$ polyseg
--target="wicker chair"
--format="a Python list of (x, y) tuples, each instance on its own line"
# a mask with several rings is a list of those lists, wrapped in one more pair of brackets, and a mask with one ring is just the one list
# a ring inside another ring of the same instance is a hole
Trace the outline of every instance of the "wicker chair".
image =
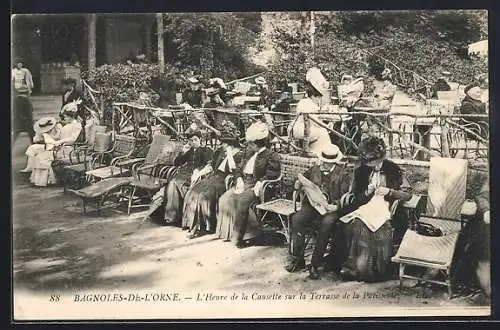
[(86, 143), (76, 147), (70, 152), (69, 157), (70, 164), (63, 165), (60, 172), (64, 186), (64, 192), (67, 188), (76, 189), (81, 188), (85, 183), (85, 172), (91, 168), (92, 161), (97, 155), (107, 151), (109, 147), (109, 136), (105, 133), (106, 129), (106, 126), (95, 126), (88, 134)]
[[(285, 236), (287, 243), (290, 243), (290, 216), (297, 211), (297, 208), (301, 206), (296, 202), (297, 197), (293, 187), (298, 174), (306, 172), (309, 168), (317, 164), (317, 158), (309, 158), (298, 156), (284, 154), (280, 154), (281, 166), (281, 175), (275, 180), (264, 181), (260, 195), (261, 199), (261, 203), (257, 205), (257, 209), (263, 212), (261, 216), (261, 223), (266, 224), (267, 215), (276, 214), (280, 221), (282, 228), (274, 232), (280, 233)], [(277, 198), (269, 200), (268, 196), (272, 187), (278, 187), (276, 195)]]
[[(119, 176), (129, 175), (132, 165), (144, 159), (141, 157), (135, 157), (140, 149), (137, 142), (138, 140), (132, 136), (127, 135), (115, 134), (113, 144), (111, 149), (105, 152), (96, 154), (95, 153), (90, 165), (90, 169), (85, 172), (87, 178), (87, 182), (91, 183), (101, 179)], [(111, 158), (111, 162), (107, 160)]]

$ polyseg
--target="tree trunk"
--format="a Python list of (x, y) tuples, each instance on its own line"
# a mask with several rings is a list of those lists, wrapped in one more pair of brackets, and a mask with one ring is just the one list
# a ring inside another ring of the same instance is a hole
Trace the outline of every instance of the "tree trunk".
[(163, 29), (164, 31), (163, 20), (163, 14), (159, 13), (157, 15), (156, 13), (157, 23), (157, 30), (158, 52), (158, 64), (160, 69), (160, 73), (164, 73), (165, 64), (164, 51), (164, 40), (163, 35), (164, 37)]
[(202, 75), (209, 77), (211, 77), (213, 73), (214, 63), (214, 34), (211, 32), (209, 32), (205, 42), (202, 46), (200, 60), (200, 66)]
[(90, 14), (87, 16), (88, 32), (88, 70), (91, 77), (95, 71), (96, 67), (96, 22), (97, 18), (96, 14)]

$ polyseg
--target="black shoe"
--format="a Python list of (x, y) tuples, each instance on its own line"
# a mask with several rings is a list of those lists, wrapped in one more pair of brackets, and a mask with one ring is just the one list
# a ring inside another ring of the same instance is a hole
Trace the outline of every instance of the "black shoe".
[(240, 249), (248, 247), (248, 245), (243, 241), (239, 241), (236, 243), (236, 247), (239, 249)]
[(169, 219), (164, 219), (163, 225), (164, 224), (166, 226), (177, 226), (178, 224), (175, 220)]
[(340, 271), (340, 274), (343, 280), (352, 280), (356, 279), (356, 275), (355, 272), (347, 268), (343, 267)]
[(309, 278), (313, 280), (316, 280), (320, 278), (320, 276), (318, 268), (312, 265), (309, 271)]
[(203, 233), (199, 231), (195, 231), (195, 232), (190, 235), (189, 234), (189, 239), (192, 239), (197, 238), (203, 236)]
[(304, 259), (293, 259), (285, 266), (285, 270), (291, 273), (297, 271), (295, 270), (304, 269), (305, 267), (305, 263)]

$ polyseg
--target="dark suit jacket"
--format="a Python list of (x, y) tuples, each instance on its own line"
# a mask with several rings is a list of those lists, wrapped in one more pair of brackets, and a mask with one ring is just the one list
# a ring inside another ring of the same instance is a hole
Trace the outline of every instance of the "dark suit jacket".
[(210, 163), (212, 156), (213, 152), (210, 148), (206, 147), (200, 147), (195, 150), (193, 148), (189, 149), (186, 153), (181, 153), (176, 157), (174, 161), (174, 165), (178, 166), (186, 164), (193, 166), (196, 169), (200, 169)]
[[(349, 191), (350, 183), (350, 172), (346, 165), (337, 165), (326, 175), (322, 173), (319, 165), (315, 165), (308, 170), (303, 174), (306, 178), (321, 188), (322, 192), (328, 196), (329, 203), (339, 205), (340, 197)], [(302, 203), (308, 203), (307, 198), (302, 198)]]
[[(254, 169), (253, 176), (254, 181), (269, 180), (278, 178), (281, 172), (281, 165), (279, 155), (275, 152), (266, 148), (265, 150), (258, 154), (255, 161), (255, 165)], [(241, 162), (239, 167), (235, 171), (235, 177), (242, 177), (244, 168), (249, 160), (255, 153), (251, 151), (245, 152), (244, 158)]]

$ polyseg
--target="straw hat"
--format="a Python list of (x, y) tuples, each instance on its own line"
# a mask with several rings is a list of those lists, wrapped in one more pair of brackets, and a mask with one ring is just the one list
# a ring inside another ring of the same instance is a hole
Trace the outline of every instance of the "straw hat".
[(328, 163), (338, 163), (344, 156), (342, 152), (340, 150), (337, 145), (333, 144), (332, 144), (325, 146), (321, 151), (318, 156), (321, 162)]
[(55, 127), (57, 122), (55, 118), (53, 117), (44, 117), (36, 121), (33, 127), (34, 131), (41, 134), (46, 133), (50, 131)]
[(316, 68), (313, 68), (309, 69), (306, 75), (306, 81), (311, 84), (313, 88), (317, 90), (321, 95), (325, 95), (327, 92), (329, 87), (329, 83), (328, 82), (319, 69), (315, 67)]

